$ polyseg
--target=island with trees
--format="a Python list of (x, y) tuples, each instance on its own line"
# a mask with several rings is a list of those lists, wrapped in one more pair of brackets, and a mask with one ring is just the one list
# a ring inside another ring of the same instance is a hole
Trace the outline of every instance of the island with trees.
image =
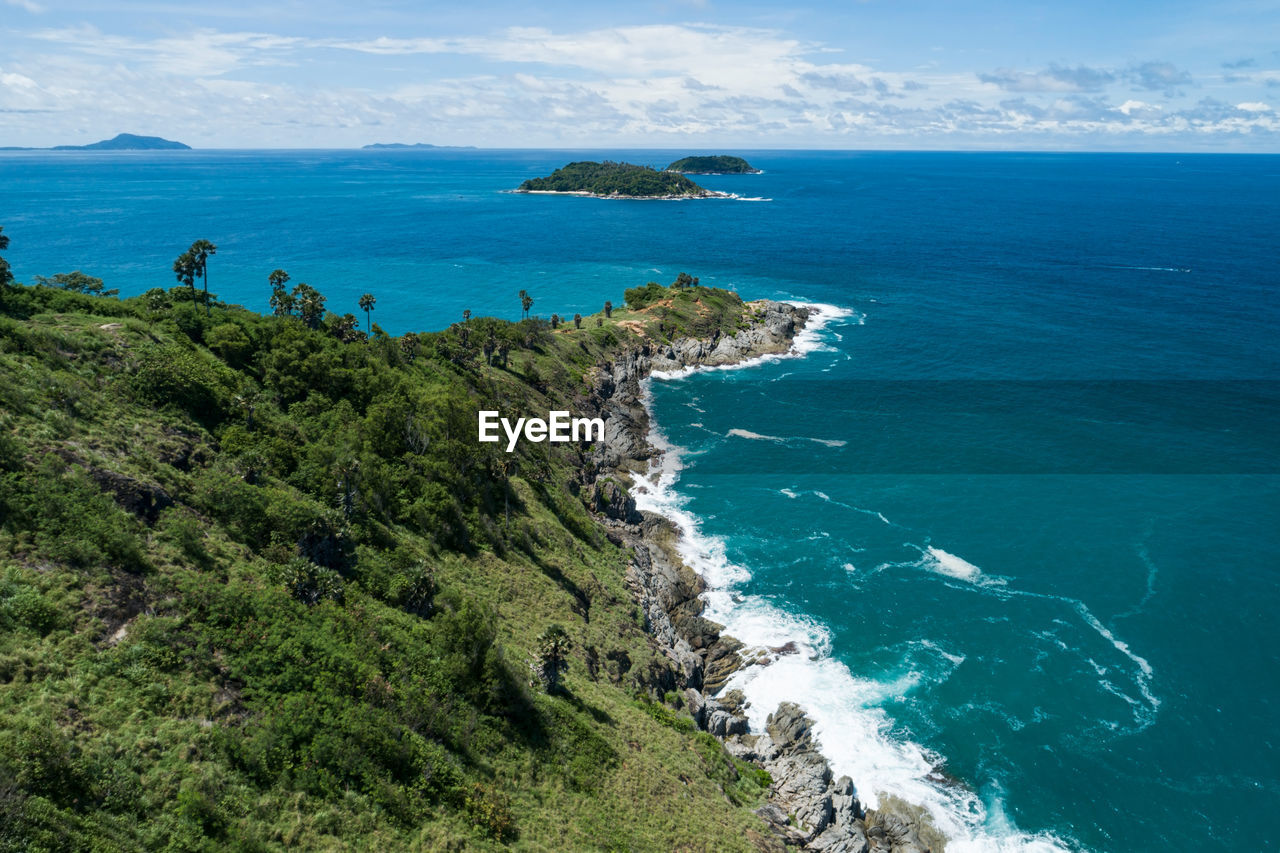
[(577, 161), (555, 170), (550, 176), (525, 180), (515, 192), (522, 193), (547, 193), (580, 195), (600, 198), (661, 199), (726, 198), (729, 194), (708, 190), (678, 173), (622, 162)]
[(712, 175), (717, 174), (760, 174), (761, 170), (752, 167), (744, 158), (728, 155), (712, 155), (708, 156), (691, 156), (680, 159), (672, 163), (667, 167), (667, 171), (688, 174)]
[(66, 151), (88, 151), (105, 150), (109, 151), (160, 150), (191, 150), (191, 146), (183, 143), (154, 136), (146, 136), (127, 133), (121, 133), (112, 138), (84, 145), (60, 145), (42, 149), (36, 148), (9, 146), (0, 148), (0, 150), (43, 150)]

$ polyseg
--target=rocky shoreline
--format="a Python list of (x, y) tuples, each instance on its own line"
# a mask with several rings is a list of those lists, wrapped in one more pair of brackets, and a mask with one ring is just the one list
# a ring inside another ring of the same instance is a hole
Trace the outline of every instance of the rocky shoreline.
[(647, 474), (650, 461), (661, 455), (649, 440), (650, 416), (645, 404), (643, 381), (654, 372), (736, 365), (762, 356), (790, 352), (798, 334), (813, 317), (811, 309), (778, 302), (748, 302), (751, 324), (745, 331), (708, 340), (684, 338), (668, 343), (646, 342), (596, 369), (584, 407), (605, 420), (605, 438), (591, 450), (588, 483), (591, 506), (613, 542), (628, 547), (633, 555), (626, 579), (645, 615), (647, 628), (673, 669), (660, 687), (663, 694), (677, 688), (696, 724), (721, 740), (730, 752), (765, 769), (773, 779), (767, 803), (756, 811), (775, 832), (762, 849), (794, 848), (831, 853), (942, 853), (946, 843), (921, 808), (885, 797), (878, 810), (864, 809), (848, 776), (836, 779), (811, 734), (813, 723), (795, 703), (783, 702), (768, 718), (765, 732), (750, 732), (740, 691), (719, 695), (731, 675), (745, 665), (739, 641), (721, 632), (724, 627), (703, 617), (705, 583), (682, 559), (676, 547), (680, 532), (666, 517), (638, 510), (628, 487)]

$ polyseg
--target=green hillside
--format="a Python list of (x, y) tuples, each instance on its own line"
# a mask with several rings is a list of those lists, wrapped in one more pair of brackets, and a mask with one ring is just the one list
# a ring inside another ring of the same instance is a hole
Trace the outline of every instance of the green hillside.
[[(552, 329), (546, 321), (471, 318), (442, 331), (393, 337), (359, 332), (354, 316), (325, 313), (313, 289), (271, 317), (224, 305), (182, 286), (122, 300), (51, 286), (0, 284), (0, 851), (139, 850), (773, 850), (763, 823), (753, 813), (768, 777), (736, 761), (676, 708), (656, 702), (676, 683), (622, 580), (628, 555), (609, 541), (586, 508), (580, 448), (525, 442), (514, 455), (476, 441), (477, 408), (526, 413), (573, 407), (593, 366), (656, 330), (657, 304), (667, 333), (735, 327), (744, 308), (735, 294), (698, 287), (670, 290), (644, 310), (619, 309)], [(554, 695), (530, 683), (530, 662), (549, 626), (562, 625), (571, 643), (564, 690)]]

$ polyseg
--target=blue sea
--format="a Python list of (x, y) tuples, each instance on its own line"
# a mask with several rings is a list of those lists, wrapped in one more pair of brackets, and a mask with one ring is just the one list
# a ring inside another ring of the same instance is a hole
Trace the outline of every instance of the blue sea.
[(686, 272), (750, 298), (787, 298), (818, 306), (798, 356), (653, 380), (650, 405), (668, 452), (638, 498), (681, 524), (687, 556), (710, 580), (709, 611), (767, 661), (736, 676), (757, 726), (780, 700), (796, 700), (813, 714), (824, 751), (870, 805), (894, 795), (927, 806), (955, 850), (1275, 850), (1280, 787), (1280, 385), (1280, 156), (737, 151), (765, 173), (699, 179), (739, 199), (666, 202), (513, 195), (506, 190), (574, 159), (621, 159), (660, 166), (690, 151), (439, 151), (0, 153), (0, 219), (19, 280), (81, 268), (128, 294), (174, 284), (171, 261), (197, 237), (217, 243), (208, 283), (223, 300), (266, 311), (269, 273), (278, 267), (322, 290), (332, 310), (356, 312), (360, 293), (377, 295), (373, 319), (391, 333), (440, 328), (470, 311), (518, 319), (523, 288), (540, 315), (595, 312), (624, 288)]

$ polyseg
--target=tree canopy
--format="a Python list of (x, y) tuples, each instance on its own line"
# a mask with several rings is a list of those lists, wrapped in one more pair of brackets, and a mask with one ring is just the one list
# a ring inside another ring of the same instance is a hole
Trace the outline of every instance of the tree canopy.
[(708, 156), (691, 156), (680, 159), (672, 163), (667, 167), (668, 171), (686, 174), (754, 174), (761, 171), (751, 166), (744, 158), (728, 155), (712, 155)]
[(622, 162), (606, 161), (577, 161), (555, 170), (550, 176), (526, 180), (519, 187), (520, 192), (575, 192), (606, 196), (635, 197), (639, 198), (677, 196), (696, 197), (710, 195), (707, 190), (680, 174)]

